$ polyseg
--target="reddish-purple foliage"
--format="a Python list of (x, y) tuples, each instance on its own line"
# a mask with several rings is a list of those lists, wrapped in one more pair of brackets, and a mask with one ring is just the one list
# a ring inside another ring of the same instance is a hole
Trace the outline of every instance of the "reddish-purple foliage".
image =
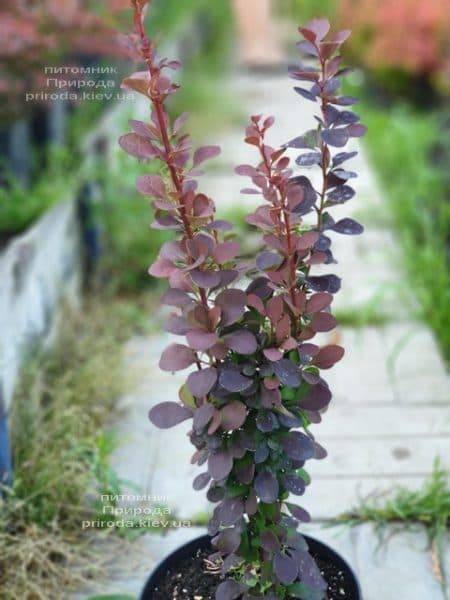
[[(178, 89), (166, 72), (180, 65), (156, 57), (154, 45), (146, 37), (141, 20), (145, 1), (134, 1), (135, 23), (147, 69), (125, 80), (124, 85), (148, 96), (153, 108), (150, 123), (131, 121), (132, 132), (122, 137), (119, 144), (129, 153), (141, 159), (157, 158), (166, 166), (163, 176), (148, 175), (137, 179), (138, 190), (153, 199), (156, 228), (173, 229), (177, 239), (164, 244), (149, 273), (170, 280), (162, 302), (176, 309), (167, 321), (166, 330), (185, 338), (185, 342), (172, 344), (162, 353), (160, 368), (172, 372), (193, 367), (179, 393), (179, 402), (163, 402), (150, 410), (150, 420), (162, 429), (192, 418), (190, 438), (196, 449), (191, 462), (206, 467), (193, 481), (196, 491), (208, 487), (207, 498), (216, 505), (208, 528), (224, 580), (218, 581), (217, 600), (264, 598), (324, 598), (326, 586), (303, 538), (296, 530), (299, 523), (311, 518), (301, 506), (287, 501), (289, 495), (302, 496), (310, 480), (304, 469), (306, 460), (324, 458), (327, 452), (316, 442), (308, 426), (319, 422), (331, 399), (331, 392), (321, 373), (341, 359), (345, 351), (338, 345), (317, 346), (309, 341), (318, 333), (330, 331), (337, 324), (329, 309), (341, 281), (333, 274), (313, 274), (315, 266), (334, 264), (330, 234), (361, 234), (362, 226), (348, 217), (335, 222), (328, 210), (351, 199), (355, 191), (347, 184), (356, 174), (341, 167), (356, 152), (332, 152), (332, 147), (343, 148), (350, 138), (364, 135), (365, 128), (348, 108), (357, 100), (337, 94), (343, 69), (337, 52), (349, 32), (330, 34), (328, 21), (316, 19), (300, 30), (305, 40), (299, 43), (300, 50), (318, 59), (320, 67), (292, 66), (290, 75), (302, 85), (294, 89), (305, 99), (319, 103), (318, 126), (276, 149), (267, 144), (267, 134), (274, 123), (273, 117), (253, 116), (246, 132), (246, 142), (255, 147), (258, 157), (256, 166), (240, 165), (235, 172), (252, 180), (248, 191), (262, 196), (264, 203), (246, 220), (261, 230), (265, 248), (249, 268), (236, 258), (240, 247), (226, 238), (230, 223), (216, 220), (213, 200), (198, 191), (195, 170), (200, 163), (219, 154), (216, 146), (207, 146), (192, 152), (188, 136), (180, 133), (182, 118), (172, 124), (165, 109), (165, 100)], [(292, 171), (290, 150), (302, 150), (295, 162), (302, 168), (317, 167), (322, 177), (318, 190), (305, 175)]]

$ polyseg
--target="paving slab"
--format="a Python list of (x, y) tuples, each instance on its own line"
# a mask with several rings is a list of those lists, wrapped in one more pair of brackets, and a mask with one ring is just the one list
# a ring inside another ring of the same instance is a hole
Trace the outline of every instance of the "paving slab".
[(432, 558), (426, 533), (423, 529), (395, 534), (389, 531), (385, 532), (385, 542), (381, 544), (372, 524), (365, 524), (357, 528), (355, 542), (355, 548), (357, 559), (357, 568), (365, 600), (445, 600), (445, 593), (432, 568)]

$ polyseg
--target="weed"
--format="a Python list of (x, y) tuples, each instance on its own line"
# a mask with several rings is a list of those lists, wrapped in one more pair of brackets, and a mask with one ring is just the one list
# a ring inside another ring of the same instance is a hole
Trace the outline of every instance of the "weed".
[(409, 528), (415, 524), (420, 524), (426, 527), (429, 536), (435, 569), (435, 573), (438, 579), (442, 579), (442, 544), (445, 535), (450, 525), (450, 480), (448, 471), (441, 467), (440, 462), (436, 459), (433, 471), (422, 487), (415, 492), (402, 487), (391, 490), (387, 493), (381, 494), (364, 499), (358, 506), (338, 517), (337, 521), (352, 526), (360, 525), (365, 522), (373, 522), (381, 536), (388, 524), (396, 524), (401, 527)]

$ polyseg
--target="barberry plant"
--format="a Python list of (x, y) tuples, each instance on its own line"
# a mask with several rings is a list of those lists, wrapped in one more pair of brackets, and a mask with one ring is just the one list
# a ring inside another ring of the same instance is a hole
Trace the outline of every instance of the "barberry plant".
[[(217, 146), (205, 146), (192, 151), (189, 137), (181, 132), (185, 115), (171, 122), (165, 107), (166, 99), (178, 89), (167, 73), (180, 63), (157, 58), (154, 45), (144, 33), (143, 16), (147, 0), (133, 0), (135, 29), (147, 69), (124, 80), (124, 86), (146, 95), (152, 106), (150, 122), (131, 121), (132, 132), (120, 137), (121, 148), (139, 159), (159, 159), (163, 165), (163, 175), (143, 175), (136, 180), (139, 191), (152, 198), (156, 228), (173, 229), (176, 239), (165, 243), (149, 274), (170, 280), (161, 302), (177, 309), (167, 318), (166, 331), (185, 338), (185, 343), (173, 343), (161, 354), (160, 369), (171, 372), (193, 368), (179, 392), (179, 402), (164, 401), (150, 410), (151, 423), (164, 430), (192, 418), (191, 441), (195, 447), (192, 462), (205, 467), (192, 484), (197, 491), (207, 487), (207, 498), (216, 505), (208, 528), (215, 551), (211, 558), (222, 567), (216, 594), (216, 600), (255, 599), (278, 600), (296, 598), (313, 600), (325, 598), (327, 585), (297, 527), (311, 518), (291, 497), (303, 495), (310, 480), (304, 467), (307, 460), (325, 458), (326, 452), (309, 431), (311, 423), (319, 423), (333, 396), (321, 373), (341, 359), (345, 351), (338, 345), (319, 346), (309, 341), (318, 333), (331, 331), (337, 324), (329, 309), (341, 281), (333, 274), (313, 274), (314, 266), (334, 263), (329, 233), (360, 234), (363, 227), (348, 217), (335, 222), (329, 211), (354, 197), (354, 190), (346, 183), (356, 175), (341, 166), (357, 152), (331, 152), (333, 147), (343, 148), (349, 139), (366, 132), (355, 113), (343, 108), (355, 103), (355, 98), (337, 95), (343, 70), (338, 51), (350, 32), (330, 34), (327, 20), (315, 20), (299, 30), (305, 39), (299, 43), (300, 50), (318, 59), (319, 67), (292, 66), (291, 77), (310, 85), (294, 89), (305, 99), (318, 103), (317, 127), (275, 149), (267, 143), (267, 133), (274, 123), (273, 117), (252, 116), (244, 141), (256, 148), (257, 164), (237, 166), (237, 174), (251, 178), (252, 186), (242, 192), (261, 195), (265, 203), (246, 219), (262, 231), (265, 248), (251, 264), (238, 260), (239, 244), (229, 239), (230, 223), (216, 219), (214, 201), (198, 190), (199, 164), (218, 155)], [(294, 149), (303, 149), (295, 161), (300, 168), (317, 167), (321, 180), (318, 190), (304, 174), (294, 174), (288, 154)]]

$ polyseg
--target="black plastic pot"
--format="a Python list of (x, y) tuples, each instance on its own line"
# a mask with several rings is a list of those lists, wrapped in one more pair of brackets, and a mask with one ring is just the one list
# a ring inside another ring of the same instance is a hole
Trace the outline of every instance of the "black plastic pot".
[[(206, 535), (195, 539), (176, 550), (162, 561), (155, 569), (148, 580), (142, 593), (140, 600), (152, 600), (154, 591), (166, 577), (168, 571), (175, 571), (180, 563), (184, 560), (195, 555), (198, 550), (211, 549), (210, 537)], [(335, 564), (340, 570), (346, 573), (346, 579), (350, 584), (351, 600), (362, 600), (361, 590), (357, 579), (352, 569), (343, 558), (327, 545), (315, 539), (308, 536), (304, 536), (312, 553), (321, 558), (326, 562)]]

